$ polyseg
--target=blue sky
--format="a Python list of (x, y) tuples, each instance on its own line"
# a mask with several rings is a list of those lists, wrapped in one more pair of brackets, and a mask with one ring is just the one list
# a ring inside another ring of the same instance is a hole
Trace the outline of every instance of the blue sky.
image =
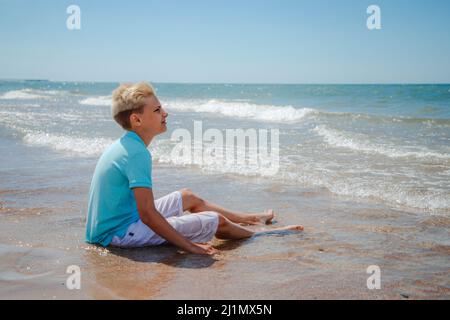
[[(0, 78), (90, 81), (129, 81), (144, 80), (162, 82), (270, 83), (450, 83), (450, 1), (446, 0), (258, 0), (201, 0), (179, 1), (168, 0), (154, 1), (102, 1), (62, 0), (46, 1), (0, 0)], [(66, 28), (67, 6), (77, 4), (81, 10), (81, 30), (71, 31)], [(381, 8), (382, 30), (367, 30), (367, 6), (375, 4)]]

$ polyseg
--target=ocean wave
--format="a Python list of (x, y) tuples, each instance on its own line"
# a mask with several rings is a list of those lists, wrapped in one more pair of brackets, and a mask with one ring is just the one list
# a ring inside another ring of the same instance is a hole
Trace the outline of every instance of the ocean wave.
[(52, 134), (40, 132), (30, 132), (24, 135), (23, 140), (28, 145), (48, 147), (58, 151), (68, 152), (72, 154), (74, 153), (81, 156), (99, 156), (113, 141), (112, 139), (102, 138), (83, 138)]
[(332, 129), (324, 125), (317, 125), (312, 131), (323, 137), (324, 141), (331, 146), (345, 148), (359, 152), (362, 152), (374, 154), (378, 154), (393, 158), (410, 157), (421, 159), (431, 159), (450, 160), (450, 154), (436, 152), (424, 149), (423, 151), (414, 151), (402, 150), (401, 148), (392, 146), (376, 144), (371, 142), (368, 136), (360, 133), (351, 133)]
[(450, 126), (450, 119), (442, 119), (420, 118), (396, 116), (386, 116), (361, 113), (339, 112), (328, 111), (305, 107), (301, 108), (294, 107), (289, 105), (281, 106), (258, 104), (252, 103), (245, 99), (230, 101), (212, 99), (210, 100), (176, 100), (167, 102), (168, 109), (185, 112), (213, 113), (225, 116), (252, 119), (265, 122), (294, 123), (302, 121), (308, 116), (313, 116), (317, 119), (346, 119), (354, 121), (365, 121), (375, 123), (399, 123), (415, 125), (420, 124), (430, 126), (438, 125), (441, 126)]
[(445, 127), (450, 126), (450, 119), (426, 118), (421, 118), (402, 116), (398, 116), (378, 115), (367, 113), (335, 112), (328, 111), (322, 110), (316, 110), (315, 114), (321, 118), (325, 118), (329, 121), (339, 121), (344, 120), (359, 121), (363, 121), (376, 124), (391, 124), (395, 125), (400, 124), (413, 125), (436, 126), (441, 126)]
[(21, 90), (17, 90), (9, 91), (5, 93), (0, 96), (0, 99), (9, 100), (16, 100), (41, 99), (45, 99), (49, 97), (41, 93), (37, 93), (36, 90), (27, 89), (23, 89)]
[(431, 182), (426, 176), (400, 182), (392, 177), (388, 172), (386, 176), (377, 177), (370, 174), (370, 169), (368, 174), (356, 171), (344, 173), (345, 170), (334, 171), (325, 170), (315, 163), (303, 163), (299, 166), (294, 167), (283, 165), (283, 169), (277, 177), (282, 182), (289, 184), (295, 184), (310, 188), (320, 188), (338, 196), (351, 199), (353, 201), (368, 201), (385, 204), (390, 207), (406, 210), (421, 212), (441, 213), (450, 214), (450, 194), (448, 188), (442, 186), (438, 188), (429, 187), (423, 187)]
[[(166, 164), (200, 170), (203, 173), (232, 175), (260, 178), (265, 178), (282, 183), (324, 188), (337, 195), (351, 198), (356, 200), (361, 199), (367, 199), (388, 204), (394, 207), (416, 209), (430, 212), (441, 211), (447, 212), (450, 208), (450, 197), (446, 189), (421, 188), (422, 182), (408, 183), (404, 184), (382, 178), (382, 180), (360, 174), (356, 171), (342, 176), (336, 172), (325, 172), (319, 169), (317, 163), (290, 163), (281, 153), (279, 167), (276, 175), (270, 166), (233, 163), (229, 163), (218, 157), (219, 161), (205, 161), (194, 164), (191, 158), (172, 155), (176, 142), (166, 139), (155, 140), (149, 148), (155, 164)], [(86, 157), (99, 156), (115, 140), (106, 138), (85, 138), (39, 132), (30, 131), (24, 135), (23, 140), (28, 145), (45, 147), (78, 157)]]
[(450, 207), (450, 194), (447, 192), (435, 192), (427, 190), (424, 191), (417, 187), (416, 190), (409, 188), (400, 184), (390, 184), (379, 181), (377, 184), (370, 181), (366, 181), (362, 183), (351, 181), (341, 181), (328, 184), (327, 188), (334, 194), (356, 198), (360, 198), (372, 199), (384, 202), (396, 207), (405, 207), (433, 212), (443, 210), (449, 211)]
[(19, 100), (52, 99), (57, 96), (61, 96), (69, 93), (65, 90), (47, 90), (33, 89), (27, 88), (25, 89), (8, 91), (1, 95), (0, 99), (7, 100)]
[(177, 143), (168, 139), (161, 140), (156, 140), (149, 148), (152, 154), (152, 159), (157, 163), (166, 164), (170, 164), (183, 167), (196, 167), (204, 172), (230, 174), (235, 174), (243, 176), (255, 176), (268, 177), (276, 175), (279, 169), (278, 158), (269, 148), (266, 153), (257, 152), (259, 151), (252, 148), (250, 156), (250, 149), (243, 146), (235, 146), (235, 153), (244, 155), (244, 161), (226, 161), (226, 149), (222, 146), (211, 145), (207, 143), (203, 144), (202, 149), (198, 150), (200, 155), (200, 161), (197, 161), (193, 150), (187, 154), (178, 153), (176, 147)]
[(110, 106), (112, 103), (111, 96), (95, 96), (97, 97), (92, 97), (86, 98), (78, 102), (81, 104), (85, 105), (102, 106)]
[(185, 112), (194, 112), (219, 114), (223, 116), (238, 118), (248, 119), (266, 122), (289, 123), (294, 123), (303, 120), (307, 115), (317, 113), (317, 110), (309, 108), (295, 108), (291, 106), (262, 105), (239, 101), (234, 102), (217, 100), (212, 99), (207, 101), (174, 101), (166, 103), (169, 110), (173, 110)]
[(450, 119), (425, 118), (420, 118), (401, 116), (396, 116), (392, 117), (386, 116), (380, 116), (365, 114), (361, 114), (347, 114), (354, 120), (364, 120), (376, 123), (391, 123), (395, 125), (399, 123), (403, 124), (414, 125), (437, 126), (443, 126), (445, 127), (450, 126)]
[(350, 198), (357, 201), (363, 199), (384, 203), (392, 207), (430, 212), (443, 211), (447, 212), (450, 208), (450, 197), (448, 192), (443, 189), (436, 190), (432, 188), (423, 189), (423, 185), (428, 181), (426, 177), (422, 177), (420, 181), (410, 181), (404, 184), (385, 178), (390, 176), (389, 172), (384, 176), (378, 178), (371, 175), (369, 170), (363, 174), (357, 170), (351, 173), (342, 174), (342, 170), (334, 171), (325, 171), (320, 164), (309, 162), (291, 162), (281, 154), (279, 168), (275, 175), (269, 166), (229, 163), (220, 158), (218, 161), (194, 163), (190, 157), (175, 157), (171, 155), (174, 145), (170, 140), (156, 140), (150, 147), (154, 163), (168, 164), (176, 166), (194, 168), (204, 173), (245, 176), (256, 178), (267, 178), (274, 182), (297, 185), (308, 187), (323, 188), (336, 195)]

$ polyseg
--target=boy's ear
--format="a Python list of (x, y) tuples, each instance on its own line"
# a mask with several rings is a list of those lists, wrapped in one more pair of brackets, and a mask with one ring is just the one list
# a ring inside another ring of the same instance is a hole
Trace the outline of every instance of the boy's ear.
[(135, 113), (132, 113), (130, 116), (130, 124), (134, 124), (138, 126), (140, 126), (141, 120), (139, 116)]

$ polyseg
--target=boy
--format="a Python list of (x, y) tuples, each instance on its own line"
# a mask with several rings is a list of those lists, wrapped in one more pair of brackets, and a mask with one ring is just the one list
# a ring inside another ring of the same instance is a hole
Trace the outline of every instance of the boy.
[[(222, 239), (240, 239), (250, 237), (256, 233), (240, 225), (245, 224), (270, 223), (274, 216), (272, 210), (257, 214), (247, 214), (230, 211), (200, 198), (187, 189), (176, 191), (155, 201), (153, 196), (151, 175), (152, 169), (152, 159), (147, 147), (155, 136), (166, 131), (168, 113), (163, 109), (152, 88), (149, 84), (143, 82), (135, 84), (119, 86), (113, 93), (112, 114), (116, 122), (128, 132), (104, 151), (96, 166), (91, 185), (86, 226), (86, 242), (97, 243), (104, 246), (131, 247), (139, 247), (163, 244), (168, 242), (190, 253), (211, 255), (218, 251), (207, 243), (215, 236)], [(303, 226), (289, 226), (271, 230), (303, 230)], [(184, 215), (184, 210), (191, 213)]]

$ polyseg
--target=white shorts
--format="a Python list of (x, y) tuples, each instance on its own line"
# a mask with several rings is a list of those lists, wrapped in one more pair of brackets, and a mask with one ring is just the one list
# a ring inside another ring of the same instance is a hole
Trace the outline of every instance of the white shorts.
[[(186, 238), (197, 243), (204, 243), (210, 241), (214, 236), (217, 230), (219, 221), (217, 213), (212, 211), (184, 215), (182, 201), (182, 196), (179, 191), (175, 191), (161, 198), (155, 200), (155, 207), (166, 219), (170, 225)], [(124, 237), (120, 239), (118, 236), (114, 236), (110, 245), (124, 248), (150, 246), (165, 244), (167, 241), (157, 234), (140, 220), (129, 226)]]

